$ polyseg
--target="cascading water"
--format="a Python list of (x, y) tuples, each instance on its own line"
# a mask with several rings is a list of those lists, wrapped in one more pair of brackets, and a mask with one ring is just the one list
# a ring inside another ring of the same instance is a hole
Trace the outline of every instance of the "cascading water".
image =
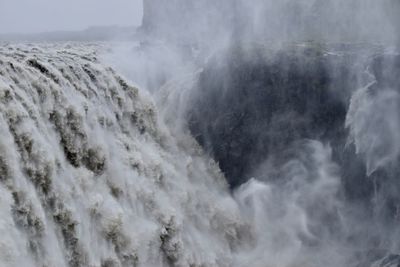
[(390, 44), (398, 42), (394, 24), (398, 21), (395, 10), (400, 10), (395, 0), (385, 0), (382, 4), (372, 0), (232, 1), (146, 0), (143, 24), (137, 33), (138, 42), (118, 43), (0, 44), (0, 267), (34, 266), (43, 267), (108, 267), (121, 266), (168, 267), (392, 267), (400, 265), (400, 196), (399, 169), (400, 147), (400, 55)]
[[(257, 137), (251, 131), (253, 122), (260, 126), (257, 114), (242, 118), (247, 131), (230, 118), (252, 103), (257, 107), (256, 101), (240, 105), (230, 102), (232, 115), (223, 111), (227, 106), (219, 102), (241, 94), (233, 86), (224, 91), (224, 98), (215, 98), (216, 104), (212, 107), (200, 103), (215, 95), (211, 84), (207, 85), (208, 91), (192, 92), (202, 86), (208, 70), (201, 70), (169, 82), (156, 95), (157, 109), (148, 92), (136, 88), (104, 62), (109, 58), (109, 44), (75, 44), (3, 45), (0, 49), (0, 126), (1, 225), (0, 266), (260, 266), (300, 267), (305, 266), (390, 266), (398, 261), (398, 257), (389, 253), (396, 251), (395, 221), (382, 219), (378, 216), (393, 216), (387, 200), (396, 199), (396, 188), (382, 181), (371, 199), (368, 194), (363, 197), (373, 203), (374, 215), (343, 195), (343, 163), (338, 156), (342, 142), (351, 143), (366, 162), (366, 174), (392, 166), (398, 156), (395, 136), (398, 96), (393, 89), (377, 90), (380, 85), (395, 86), (376, 72), (368, 76), (369, 84), (353, 93), (346, 118), (339, 111), (339, 123), (327, 125), (328, 133), (318, 117), (334, 115), (321, 112), (314, 120), (302, 119), (299, 125), (311, 123), (323, 128), (310, 127), (319, 134), (306, 131), (303, 138), (311, 134), (316, 140), (288, 137), (292, 143), (284, 152), (278, 148), (264, 161), (252, 153), (254, 177), (231, 191), (216, 163), (205, 154), (188, 132), (186, 119), (196, 140), (212, 115), (216, 120), (207, 133), (225, 133), (219, 127), (236, 127), (232, 134), (217, 142), (217, 146), (231, 144), (213, 156), (223, 163), (223, 157), (236, 157), (235, 150), (241, 147), (242, 138), (272, 138), (279, 144), (279, 112), (275, 111), (269, 131)], [(393, 146), (386, 150), (387, 143), (373, 142), (383, 129), (390, 138), (385, 138)], [(328, 96), (325, 107), (341, 110), (341, 103)], [(349, 139), (343, 139), (342, 129), (347, 125), (350, 130)], [(220, 166), (228, 176), (231, 167), (228, 163)], [(296, 106), (303, 102), (286, 100), (282, 103)], [(267, 95), (267, 100), (276, 97), (272, 88)], [(349, 196), (357, 195), (350, 182)], [(308, 91), (307, 99), (323, 99), (313, 97), (313, 91)], [(312, 69), (310, 74), (301, 74), (319, 79)], [(370, 221), (363, 221), (364, 216), (376, 216)], [(199, 97), (205, 98), (196, 105), (193, 101)], [(206, 150), (212, 147), (199, 140)], [(209, 136), (212, 142), (217, 137)]]
[(239, 212), (238, 206), (229, 195), (224, 179), (214, 162), (203, 155), (200, 149), (188, 135), (177, 140), (159, 120), (154, 105), (145, 93), (131, 86), (111, 68), (105, 67), (98, 61), (96, 51), (101, 50), (101, 45), (9, 45), (0, 47), (0, 132), (1, 221), (0, 266), (196, 266), (232, 266), (233, 250), (243, 237), (242, 229), (247, 227)]
[[(242, 215), (250, 225), (255, 240), (242, 246), (234, 260), (240, 266), (396, 266), (399, 260), (398, 225), (399, 189), (397, 164), (399, 159), (398, 148), (399, 80), (395, 76), (399, 69), (399, 55), (390, 50), (376, 49), (372, 46), (316, 46), (312, 44), (290, 44), (275, 50), (262, 44), (251, 48), (234, 47), (209, 59), (202, 70), (165, 86), (159, 96), (160, 107), (169, 102), (161, 112), (169, 123), (177, 129), (188, 127), (194, 137), (210, 156), (216, 159), (225, 174)], [(176, 110), (185, 116), (176, 118)], [(179, 125), (182, 120), (185, 126)]]

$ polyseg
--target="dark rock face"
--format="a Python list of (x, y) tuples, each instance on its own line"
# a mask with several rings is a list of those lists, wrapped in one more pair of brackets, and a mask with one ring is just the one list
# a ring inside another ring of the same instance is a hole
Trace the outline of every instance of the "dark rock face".
[[(199, 79), (199, 90), (190, 113), (189, 126), (199, 143), (212, 153), (225, 173), (232, 187), (238, 186), (253, 175), (252, 171), (270, 155), (281, 157), (287, 156), (288, 148), (298, 141), (305, 139), (316, 139), (325, 142), (332, 142), (339, 149), (344, 147), (346, 137), (344, 126), (347, 110), (346, 95), (355, 86), (350, 67), (345, 65), (346, 61), (335, 56), (327, 57), (317, 50), (297, 49), (297, 51), (279, 53), (271, 58), (265, 58), (260, 49), (249, 53), (238, 50), (233, 52), (226, 62), (220, 64), (219, 59), (210, 62)], [(337, 88), (341, 88), (341, 92), (337, 93)]]
[[(264, 47), (247, 50), (231, 49), (226, 56), (216, 57), (210, 61), (200, 76), (188, 116), (188, 125), (195, 138), (216, 160), (225, 174), (231, 187), (235, 188), (253, 177), (263, 180), (272, 178), (264, 175), (261, 166), (267, 162), (279, 166), (295, 156), (302, 142), (312, 139), (328, 145), (332, 148), (332, 158), (339, 167), (345, 198), (353, 203), (364, 206), (368, 213), (376, 213), (381, 219), (386, 218), (392, 222), (397, 213), (400, 202), (400, 183), (396, 181), (400, 171), (396, 164), (378, 168), (367, 176), (367, 167), (362, 155), (356, 152), (356, 146), (349, 141), (349, 132), (345, 125), (351, 97), (356, 90), (372, 80), (366, 76), (365, 70), (369, 69), (376, 80), (368, 90), (372, 97), (380, 91), (390, 89), (400, 92), (400, 57), (393, 55), (378, 55), (371, 54), (360, 61), (360, 56), (349, 48), (344, 48), (343, 52), (327, 52), (326, 48), (308, 47), (290, 49), (276, 53), (269, 53)], [(377, 189), (381, 193), (379, 199), (380, 203), (373, 207), (371, 202)]]
[[(273, 52), (259, 46), (251, 49), (232, 48), (226, 54), (217, 56), (210, 60), (200, 75), (194, 92), (187, 119), (190, 130), (201, 146), (213, 156), (226, 176), (233, 190), (253, 177), (277, 184), (284, 184), (286, 178), (278, 173), (281, 166), (300, 155), (307, 140), (317, 140), (332, 148), (332, 159), (337, 165), (340, 178), (340, 198), (347, 208), (358, 214), (346, 215), (352, 226), (357, 229), (350, 235), (349, 240), (355, 240), (367, 248), (356, 262), (364, 262), (363, 266), (378, 266), (386, 267), (399, 266), (398, 257), (384, 257), (388, 255), (387, 244), (394, 240), (398, 240), (397, 230), (400, 211), (399, 155), (389, 164), (377, 166), (370, 174), (362, 145), (368, 146), (375, 139), (370, 139), (357, 145), (350, 137), (352, 130), (347, 126), (351, 106), (354, 105), (363, 112), (365, 108), (372, 110), (366, 116), (365, 129), (361, 129), (361, 138), (365, 135), (371, 135), (379, 140), (377, 144), (382, 146), (371, 151), (365, 150), (373, 156), (391, 154), (387, 150), (387, 144), (397, 147), (400, 143), (397, 132), (386, 133), (390, 128), (373, 117), (380, 113), (378, 117), (385, 121), (400, 123), (396, 118), (400, 118), (400, 56), (342, 46), (338, 48), (341, 52), (334, 49), (306, 45)], [(387, 108), (394, 114), (386, 113), (386, 102), (379, 103), (381, 95), (393, 96), (394, 108)], [(367, 107), (353, 103), (355, 97), (359, 92), (364, 93), (362, 101), (371, 101), (372, 105)], [(329, 225), (340, 224), (340, 219), (333, 212), (329, 217)], [(368, 254), (368, 249), (379, 250), (379, 253)], [(339, 231), (339, 227), (333, 230), (335, 236)], [(308, 159), (302, 159), (306, 167)]]

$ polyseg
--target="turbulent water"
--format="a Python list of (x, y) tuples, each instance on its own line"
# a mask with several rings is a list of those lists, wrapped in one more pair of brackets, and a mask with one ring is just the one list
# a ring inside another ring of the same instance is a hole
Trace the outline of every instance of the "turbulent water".
[[(277, 73), (280, 63), (273, 68), (258, 61), (242, 61), (234, 57), (234, 63), (225, 65), (210, 61), (211, 68), (197, 70), (187, 67), (185, 75), (177, 75), (153, 97), (148, 90), (137, 88), (114, 68), (108, 66), (110, 44), (69, 44), (1, 45), (0, 53), (0, 266), (36, 266), (40, 267), (83, 266), (110, 267), (114, 266), (267, 267), (392, 267), (399, 262), (396, 220), (391, 201), (396, 204), (396, 175), (372, 175), (379, 170), (392, 170), (400, 154), (397, 140), (399, 96), (390, 68), (379, 74), (380, 67), (372, 74), (369, 63), (361, 69), (367, 83), (359, 88), (353, 87), (348, 96), (339, 100), (317, 89), (327, 86), (324, 65), (316, 65), (308, 58), (293, 58), (299, 67)], [(138, 64), (150, 61), (135, 54), (132, 77), (145, 87), (163, 82), (146, 83), (144, 70)], [(162, 66), (154, 71), (153, 65), (151, 75), (168, 76), (183, 69)], [(198, 136), (204, 126), (210, 139), (214, 153), (207, 153), (209, 146)], [(288, 147), (294, 137), (298, 138), (279, 159), (265, 160), (268, 155), (277, 156), (280, 147)], [(266, 107), (273, 115), (267, 125), (259, 124), (266, 118), (258, 114)], [(265, 99), (262, 93), (251, 95), (267, 83), (270, 87)], [(273, 144), (266, 151), (253, 144), (267, 141)], [(297, 88), (301, 95), (284, 94), (286, 88)], [(239, 169), (255, 163), (260, 164), (249, 173)], [(364, 192), (360, 201), (349, 201), (358, 192)], [(354, 144), (355, 151), (349, 155), (341, 153)], [(308, 102), (307, 112), (301, 113), (298, 106)], [(369, 184), (376, 185), (372, 193), (363, 191)], [(361, 171), (360, 175), (341, 172), (347, 169)], [(233, 184), (233, 174), (240, 173), (240, 182)], [(187, 119), (186, 112), (191, 109), (193, 122)], [(322, 104), (313, 107), (311, 98)], [(297, 136), (298, 128), (308, 130)], [(182, 65), (168, 59), (171, 66)], [(163, 50), (159, 50), (155, 57), (162, 57)], [(274, 105), (265, 105), (272, 97)], [(384, 221), (384, 211), (391, 219)], [(193, 92), (204, 86), (199, 95)], [(310, 68), (302, 72), (303, 63)], [(318, 114), (310, 121), (309, 114)], [(294, 128), (293, 136), (286, 130)], [(241, 90), (250, 86), (254, 91)], [(307, 90), (310, 83), (316, 88)]]
[(143, 0), (143, 25), (129, 37), (137, 41), (92, 43), (0, 44), (0, 267), (141, 267), (400, 267), (400, 105), (399, 0), (169, 0)]
[(188, 135), (172, 136), (159, 118), (154, 105), (146, 93), (132, 86), (112, 69), (99, 62), (96, 53), (102, 46), (73, 44), (75, 45), (6, 45), (0, 47), (0, 204), (0, 266), (7, 266), (189, 266), (233, 266), (233, 253), (240, 240), (251, 236), (237, 204), (229, 194), (223, 177), (214, 162), (202, 154), (201, 150)]

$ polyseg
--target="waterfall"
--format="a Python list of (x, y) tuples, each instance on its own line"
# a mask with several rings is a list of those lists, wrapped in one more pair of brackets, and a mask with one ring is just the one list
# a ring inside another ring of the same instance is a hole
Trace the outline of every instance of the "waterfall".
[(189, 134), (175, 138), (159, 118), (156, 107), (147, 93), (133, 86), (115, 71), (101, 62), (98, 53), (106, 49), (104, 45), (76, 44), (62, 44), (24, 45), (0, 46), (0, 205), (1, 209), (0, 230), (0, 266), (167, 266), (233, 266), (233, 251), (245, 237), (242, 232), (247, 226), (241, 215), (237, 204), (230, 195), (224, 178), (215, 162), (205, 155)]

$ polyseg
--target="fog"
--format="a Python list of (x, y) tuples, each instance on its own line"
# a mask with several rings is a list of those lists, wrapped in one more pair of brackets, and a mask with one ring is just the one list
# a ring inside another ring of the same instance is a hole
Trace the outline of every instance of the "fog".
[[(109, 198), (113, 204), (99, 218), (118, 217), (106, 215), (117, 210), (123, 219), (118, 225), (122, 238), (114, 238), (116, 247), (115, 263), (127, 257), (118, 251), (124, 240), (137, 240), (139, 248), (132, 241), (132, 261), (139, 261), (139, 266), (196, 266), (361, 267), (390, 267), (400, 265), (400, 167), (400, 80), (399, 27), (400, 1), (390, 0), (144, 0), (143, 24), (133, 42), (118, 42), (101, 43), (97, 52), (86, 43), (67, 45), (72, 51), (62, 52), (56, 44), (52, 55), (49, 47), (30, 49), (28, 57), (42, 54), (40, 59), (27, 61), (17, 53), (4, 52), (15, 64), (2, 60), (9, 75), (7, 82), (29, 94), (48, 90), (47, 82), (54, 83), (58, 93), (40, 97), (51, 100), (51, 107), (65, 106), (65, 115), (48, 123), (48, 110), (42, 111), (38, 117), (46, 124), (54, 124), (66, 144), (58, 144), (58, 135), (51, 126), (49, 133), (60, 148), (55, 155), (66, 167), (76, 188), (74, 161), (80, 158), (84, 169), (97, 178), (90, 180), (93, 185), (99, 184), (97, 175), (107, 179), (107, 183), (121, 182), (121, 192)], [(8, 2), (1, 0), (1, 31), (36, 31), (81, 29), (91, 25), (140, 24), (142, 6), (141, 2), (69, 1)], [(131, 161), (132, 153), (145, 165), (155, 162), (139, 179), (130, 176), (130, 168), (142, 165)], [(130, 95), (121, 93), (130, 88), (127, 83), (137, 85), (135, 99), (123, 105)], [(59, 101), (57, 95), (68, 91), (68, 99), (77, 106), (76, 112), (69, 112), (69, 101)], [(112, 145), (121, 132), (135, 145)], [(101, 147), (97, 156), (87, 147), (79, 148), (87, 140)], [(86, 55), (69, 59), (74, 67), (65, 66), (65, 58), (75, 54), (74, 49)], [(156, 219), (130, 207), (143, 204)], [(93, 249), (96, 260), (103, 259), (110, 251)], [(32, 76), (21, 75), (22, 85), (18, 78), (18, 69), (30, 74), (35, 67)], [(146, 130), (152, 135), (142, 140), (132, 133), (145, 134)], [(197, 154), (199, 161), (191, 161), (189, 150)], [(92, 222), (76, 220), (88, 230)], [(143, 103), (145, 112), (137, 114), (138, 103)], [(79, 121), (84, 133), (75, 133)], [(120, 98), (112, 91), (116, 86), (121, 92)], [(73, 232), (80, 244), (82, 237)], [(146, 96), (150, 104), (137, 96)], [(85, 266), (85, 257), (77, 258)], [(89, 186), (97, 195), (96, 186)], [(65, 187), (61, 178), (60, 191)], [(35, 80), (40, 75), (45, 82)], [(162, 157), (164, 148), (170, 150)], [(103, 173), (95, 173), (98, 166)], [(105, 116), (97, 118), (104, 110)], [(115, 108), (121, 115), (115, 116)]]
[[(219, 164), (244, 215), (249, 221), (255, 234), (253, 246), (241, 247), (236, 259), (240, 266), (395, 266), (399, 252), (398, 217), (400, 188), (399, 177), (399, 121), (400, 107), (398, 78), (400, 62), (398, 54), (400, 5), (398, 1), (344, 0), (290, 0), (184, 1), (145, 1), (144, 27), (154, 40), (161, 41), (162, 45), (143, 46), (138, 54), (132, 55), (131, 68), (124, 69), (134, 80), (142, 81), (141, 85), (155, 93), (161, 113), (177, 129), (189, 130), (201, 145)], [(194, 57), (197, 64), (187, 65), (187, 51), (190, 47), (195, 50)], [(149, 67), (145, 72), (139, 66)]]
[(101, 26), (114, 25), (129, 26), (140, 25), (142, 18), (142, 0), (38, 0), (0, 0), (0, 33), (29, 33), (50, 31), (81, 30), (91, 26)]

